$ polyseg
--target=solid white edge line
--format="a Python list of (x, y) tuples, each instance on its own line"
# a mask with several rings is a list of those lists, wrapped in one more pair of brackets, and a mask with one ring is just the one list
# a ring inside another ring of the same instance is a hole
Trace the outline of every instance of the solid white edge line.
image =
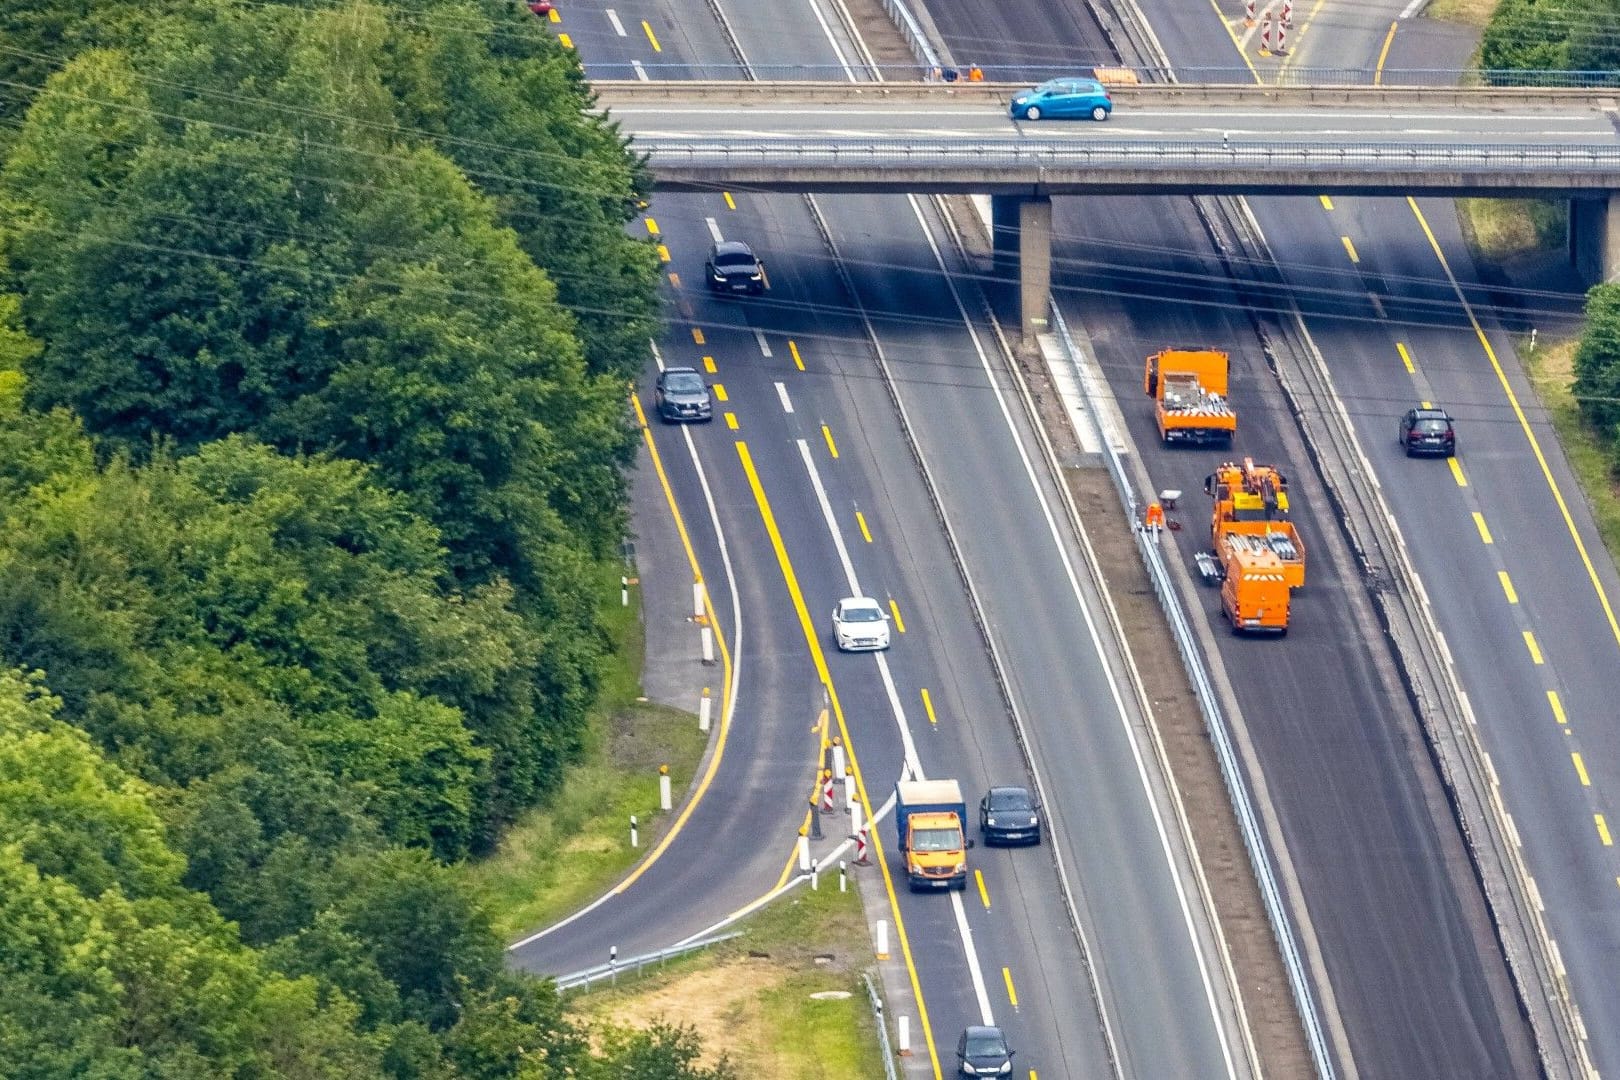
[(965, 325), (1028, 479), (1040, 506), (1073, 595), (1080, 610), (1108, 683), (1116, 714), (1127, 739), (1174, 887), (1203, 985), (1210, 1018), (1226, 1064), (1227, 1076), (1236, 1078), (1235, 1064), (1215, 996), (1208, 963), (1193, 921), (1184, 882), (1178, 874), (1167, 831), (1157, 801), (1153, 798), (1141, 747), (1129, 717), (1115, 673), (1104, 658), (1105, 652), (1097, 625), (1085, 597), (1048, 500), (1017, 431), (1005, 395), (991, 365), (977, 329), (967, 311), (953, 277), (928, 225), (916, 195), (906, 196)]

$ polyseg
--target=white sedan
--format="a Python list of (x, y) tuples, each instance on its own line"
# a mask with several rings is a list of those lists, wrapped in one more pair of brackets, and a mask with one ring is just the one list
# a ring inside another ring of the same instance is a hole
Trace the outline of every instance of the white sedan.
[(878, 601), (869, 597), (849, 597), (839, 601), (832, 614), (833, 635), (840, 651), (861, 651), (884, 650), (890, 647), (889, 616)]

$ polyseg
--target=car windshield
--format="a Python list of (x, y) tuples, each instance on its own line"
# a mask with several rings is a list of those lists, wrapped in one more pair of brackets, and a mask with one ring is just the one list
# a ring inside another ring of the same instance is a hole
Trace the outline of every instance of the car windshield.
[(1426, 433), (1443, 433), (1449, 426), (1447, 421), (1438, 419), (1418, 419), (1414, 425), (1415, 430)]
[(951, 828), (940, 829), (921, 829), (913, 834), (912, 846), (914, 850), (926, 852), (944, 852), (962, 850), (961, 831)]
[(666, 390), (675, 393), (700, 393), (704, 388), (702, 378), (694, 372), (686, 373), (672, 373), (667, 376), (665, 382)]
[(721, 267), (753, 267), (756, 261), (752, 253), (732, 251), (718, 253), (714, 260), (715, 265)]
[(1032, 802), (1027, 793), (1015, 790), (992, 792), (989, 805), (992, 810), (1002, 810), (1011, 811), (1032, 809)]
[(846, 622), (877, 622), (882, 620), (882, 614), (878, 609), (871, 607), (847, 607), (843, 609), (842, 620)]
[(966, 1053), (969, 1057), (1004, 1057), (1006, 1053), (1006, 1047), (1003, 1038), (997, 1035), (970, 1035), (967, 1040)]

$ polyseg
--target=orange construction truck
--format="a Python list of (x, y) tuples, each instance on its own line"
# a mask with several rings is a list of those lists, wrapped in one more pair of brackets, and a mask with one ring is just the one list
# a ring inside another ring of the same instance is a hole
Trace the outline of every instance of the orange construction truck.
[(1227, 400), (1229, 384), (1228, 354), (1215, 350), (1167, 349), (1146, 358), (1144, 388), (1147, 395), (1155, 399), (1157, 423), (1163, 442), (1215, 442), (1230, 445), (1235, 435), (1237, 417)]
[(1264, 538), (1240, 533), (1227, 533), (1217, 547), (1223, 570), (1221, 597), (1222, 614), (1228, 619), (1235, 634), (1270, 631), (1282, 636), (1287, 631), (1290, 612), (1290, 588), (1286, 580), (1283, 562)]
[(1224, 562), (1223, 539), (1231, 535), (1246, 535), (1261, 541), (1277, 555), (1288, 588), (1299, 588), (1305, 584), (1305, 550), (1296, 528), (1289, 518), (1289, 503), (1286, 477), (1273, 466), (1255, 466), (1250, 458), (1241, 463), (1225, 462), (1205, 480), (1205, 491), (1212, 499), (1211, 540), (1217, 557)]

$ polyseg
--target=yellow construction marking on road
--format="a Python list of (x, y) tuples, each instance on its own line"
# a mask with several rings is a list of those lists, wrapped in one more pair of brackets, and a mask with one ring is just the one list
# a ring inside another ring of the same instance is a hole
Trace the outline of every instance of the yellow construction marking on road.
[(723, 198), (729, 210), (736, 210), (737, 208), (736, 204), (730, 192), (728, 191), (723, 192)]
[(723, 385), (724, 384), (716, 383), (711, 385), (715, 396), (720, 402), (724, 402), (728, 401), (728, 395)]
[(1612, 846), (1613, 842), (1604, 814), (1594, 814), (1594, 820), (1600, 839), (1604, 846)]
[(1403, 342), (1396, 341), (1396, 347), (1406, 370), (1410, 374), (1416, 374), (1416, 369), (1406, 346)]
[(1582, 786), (1590, 786), (1590, 780), (1581, 755), (1579, 752), (1571, 752), (1572, 761)]
[(1508, 602), (1511, 604), (1519, 604), (1518, 596), (1507, 571), (1499, 571), (1498, 576)]
[(553, 23), (561, 23), (561, 12), (554, 6), (548, 14), (549, 20)]
[(1220, 24), (1226, 30), (1235, 50), (1249, 69), (1256, 83), (1263, 83), (1261, 77), (1248, 55), (1240, 38), (1226, 18), (1219, 5), (1218, 0), (1210, 0), (1211, 6)]
[(787, 342), (797, 370), (806, 371), (805, 366), (795, 341), (791, 339)]
[(1447, 459), (1450, 468), (1456, 482), (1460, 487), (1468, 487), (1468, 482), (1460, 464), (1454, 456)]
[(832, 433), (827, 425), (822, 425), (821, 428), (827, 446), (833, 458), (837, 459), (839, 455)]
[(681, 280), (678, 272), (674, 271), (670, 271), (667, 276), (671, 286), (678, 289), (681, 285)]
[(648, 21), (642, 20), (641, 25), (649, 41), (654, 52), (661, 53), (661, 46), (655, 34)]
[(650, 235), (655, 237), (660, 235), (659, 227), (655, 219), (648, 217), (644, 219), (647, 230)]
[(1567, 725), (1568, 721), (1557, 690), (1547, 690), (1547, 696), (1550, 707), (1558, 724)]
[(1472, 515), (1482, 540), (1484, 544), (1490, 545), (1494, 543), (1492, 535), (1489, 530), (1482, 512), (1475, 511)]
[[(771, 507), (745, 441), (735, 443), (748, 485), (753, 494), (818, 676), (827, 691), (827, 698), (845, 747), (849, 776), (853, 778), (866, 821), (872, 821), (873, 808), (846, 719), (821, 643)], [(904, 919), (878, 830), (869, 832), (872, 859), (878, 868), (883, 881), (903, 959), (915, 1000), (918, 1018), (935, 1080), (941, 1080), (942, 1075), (938, 1052)]]
[(702, 358), (702, 363), (706, 373), (713, 374), (717, 372), (717, 367), (713, 357), (710, 355), (704, 355)]
[[(1284, 32), (1279, 24), (1279, 38), (1278, 54), (1285, 57), (1279, 69), (1279, 83), (1281, 79), (1281, 72), (1293, 67), (1295, 58), (1301, 54), (1297, 46), (1302, 43), (1312, 24), (1327, 0), (1317, 0), (1310, 12), (1300, 22), (1295, 36), (1296, 46), (1293, 52), (1285, 52), (1285, 45), (1282, 39)], [(1279, 23), (1281, 17), (1279, 13)]]
[(1522, 634), (1533, 663), (1537, 665), (1544, 665), (1544, 658), (1534, 635), (1533, 631), (1525, 630)]
[(974, 874), (977, 888), (980, 895), (982, 904), (987, 911), (991, 908), (991, 904), (986, 883), (981, 870), (975, 867)]
[(894, 622), (899, 633), (903, 634), (906, 632), (904, 622), (896, 601), (891, 598), (889, 602)]
[(1341, 236), (1341, 240), (1349, 258), (1352, 263), (1359, 263), (1359, 256), (1353, 243), (1350, 237), (1346, 236)]
[(869, 543), (873, 543), (873, 538), (863, 513), (857, 510), (855, 514), (858, 526), (865, 542)]
[(667, 245), (661, 243), (655, 246), (662, 263), (668, 263), (672, 261), (672, 257)]
[(705, 344), (705, 338), (703, 332), (700, 328), (693, 327), (691, 331), (693, 339), (695, 344), (700, 345)]
[(1329, 196), (1325, 194), (1319, 196), (1320, 201), (1324, 209), (1331, 212), (1334, 208), (1334, 204)]
[(570, 37), (567, 33), (560, 33), (557, 35), (559, 43), (565, 48), (570, 49), (574, 48)]
[(1426, 400), (1420, 401), (1420, 407), (1426, 409), (1432, 409), (1433, 405), (1431, 401)]
[(1010, 1004), (1016, 1011), (1018, 1008), (1018, 999), (1009, 967), (1003, 966), (1003, 974)]
[(1376, 64), (1375, 70), (1374, 85), (1381, 85), (1382, 73), (1399, 23), (1392, 21), (1391, 25), (1385, 39)]
[[(722, 665), (722, 679), (719, 703), (719, 720), (714, 752), (704, 773), (670, 828), (642, 862), (612, 890), (616, 894), (623, 893), (660, 858), (680, 833), (708, 791), (721, 765), (729, 735), (729, 697), (732, 681), (732, 663), (729, 647), (707, 589), (704, 589), (704, 613), (717, 643)], [(632, 395), (631, 400), (643, 438), (673, 518), (695, 582), (703, 582), (701, 570), (680, 510), (639, 399)]]
[(730, 430), (739, 430), (739, 422), (734, 413), (726, 412), (725, 417), (727, 425)]
[(1419, 222), (1458, 297), (1476, 335), (1500, 383), (1535, 457), (1598, 598), (1617, 644), (1620, 644), (1620, 621), (1600, 580), (1595, 566), (1580, 535), (1561, 490), (1552, 474), (1550, 465), (1497, 356), (1465, 295), (1461, 289), (1434, 235), (1415, 200), (1408, 197), (1408, 204)]
[(937, 726), (937, 718), (934, 707), (932, 704), (930, 692), (927, 688), (921, 688), (921, 697), (925, 710), (926, 714), (931, 725)]

